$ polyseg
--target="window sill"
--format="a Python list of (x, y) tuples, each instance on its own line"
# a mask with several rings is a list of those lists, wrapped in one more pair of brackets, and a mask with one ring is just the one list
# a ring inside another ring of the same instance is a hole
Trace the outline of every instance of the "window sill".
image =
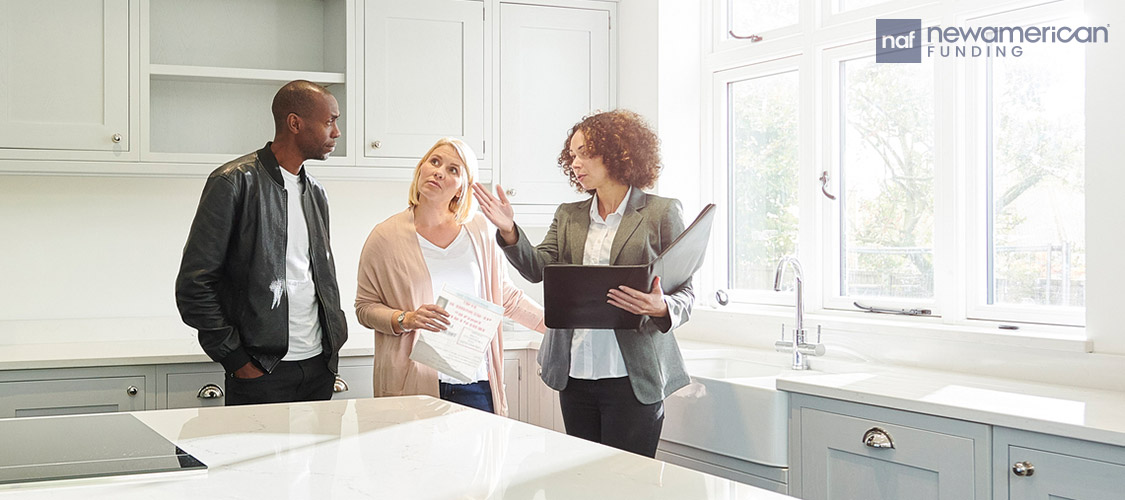
[[(826, 336), (833, 333), (887, 335), (899, 340), (919, 340), (953, 342), (1002, 347), (1015, 347), (1077, 353), (1093, 353), (1093, 342), (1085, 338), (1085, 328), (1021, 324), (1019, 330), (998, 330), (999, 323), (961, 324), (943, 323), (942, 318), (920, 317), (900, 317), (864, 312), (827, 311), (804, 314), (805, 330), (815, 339), (816, 326), (821, 325)], [(762, 333), (780, 332), (779, 324), (785, 324), (788, 331), (793, 328), (794, 312), (792, 307), (735, 304), (722, 307), (696, 306), (691, 321), (684, 328), (703, 334), (703, 329), (762, 328)], [(704, 328), (691, 328), (693, 322)]]

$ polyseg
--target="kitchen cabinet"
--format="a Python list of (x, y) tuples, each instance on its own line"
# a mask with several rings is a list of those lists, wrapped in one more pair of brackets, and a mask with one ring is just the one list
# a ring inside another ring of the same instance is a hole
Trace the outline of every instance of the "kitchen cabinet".
[(577, 193), (557, 166), (557, 158), (565, 142), (567, 131), (584, 116), (595, 110), (609, 110), (615, 106), (614, 79), (615, 43), (610, 34), (610, 25), (615, 13), (615, 4), (586, 2), (587, 8), (500, 3), (498, 52), (499, 80), (497, 99), (499, 103), (499, 150), (497, 181), (502, 184), (518, 212), (545, 212), (533, 206), (552, 206), (586, 197)]
[(0, 2), (0, 92), (0, 158), (68, 158), (76, 156), (98, 159), (118, 158), (129, 152), (134, 139), (130, 124), (130, 10), (137, 4), (128, 0), (44, 0), (33, 2)]
[(910, 498), (920, 500), (988, 500), (991, 496), (989, 465), (991, 458), (990, 428), (986, 425), (817, 397), (795, 394), (790, 401), (790, 494), (806, 500), (848, 499), (869, 500)]
[(218, 363), (193, 363), (191, 364), (163, 365), (157, 367), (157, 388), (158, 392), (157, 405), (159, 409), (225, 406), (225, 373)]
[(1125, 487), (1125, 448), (1103, 444), (1000, 427), (995, 427), (993, 433), (994, 447), (993, 468), (994, 500), (1045, 500), (1062, 498), (1083, 500), (1120, 498)]
[(354, 0), (297, 1), (249, 0), (197, 0), (189, 3), (176, 0), (150, 0), (141, 4), (141, 70), (140, 74), (141, 128), (144, 132), (141, 160), (167, 162), (193, 162), (218, 165), (259, 148), (275, 134), (269, 111), (274, 94), (283, 83), (301, 78), (325, 85), (338, 100), (343, 117), (337, 122), (342, 134), (327, 164), (346, 164), (349, 152), (350, 88), (347, 84), (351, 75), (353, 50), (348, 41), (354, 30)]
[(0, 373), (0, 418), (147, 410), (155, 407), (155, 397), (151, 389), (155, 374), (152, 366), (131, 366), (127, 367), (100, 367), (5, 371)]
[(509, 418), (527, 422), (527, 412), (526, 401), (527, 385), (524, 374), (524, 368), (526, 356), (526, 351), (504, 351), (503, 372), (502, 376), (508, 405)]
[(459, 137), (472, 147), (480, 160), (485, 160), (486, 111), (485, 72), (486, 62), (485, 11), (484, 2), (479, 0), (375, 0), (359, 3), (363, 11), (364, 61), (363, 151), (366, 158), (388, 158), (409, 159), (401, 164), (409, 168), (439, 138), (445, 136)]
[(334, 388), (334, 394), (332, 399), (349, 399), (370, 398), (374, 396), (373, 385), (373, 357), (369, 356), (359, 357), (340, 357), (337, 379)]
[(530, 349), (527, 352), (528, 366), (531, 373), (528, 382), (529, 391), (528, 416), (528, 422), (537, 426), (565, 433), (565, 426), (562, 418), (558, 392), (545, 384), (541, 377), (541, 369), (537, 361), (538, 350)]
[[(479, 155), (482, 183), (503, 180), (520, 214), (535, 213), (547, 222), (555, 204), (581, 198), (561, 175), (555, 162), (568, 128), (589, 112), (614, 108), (616, 39), (610, 35), (617, 2), (597, 0), (413, 0), (198, 0), (191, 2), (172, 0), (47, 0), (36, 3), (6, 2), (0, 9), (0, 32), (17, 34), (0, 42), (0, 172), (159, 175), (200, 174), (258, 148), (273, 136), (273, 123), (268, 111), (278, 86), (299, 78), (325, 85), (339, 101), (341, 136), (332, 155), (314, 168), (322, 178), (406, 178), (419, 157), (439, 136), (462, 136)], [(33, 164), (2, 159), (61, 159)]]

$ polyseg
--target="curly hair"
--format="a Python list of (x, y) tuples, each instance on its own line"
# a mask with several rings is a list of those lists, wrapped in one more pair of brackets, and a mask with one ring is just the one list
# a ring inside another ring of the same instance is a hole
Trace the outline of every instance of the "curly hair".
[(578, 181), (571, 165), (574, 159), (570, 149), (570, 143), (575, 133), (581, 131), (585, 140), (585, 152), (592, 157), (601, 157), (610, 178), (629, 186), (643, 189), (653, 187), (663, 167), (659, 149), (659, 139), (641, 116), (634, 112), (620, 109), (586, 116), (570, 129), (558, 158), (558, 164), (573, 186), (580, 192), (592, 194), (595, 190), (584, 190)]

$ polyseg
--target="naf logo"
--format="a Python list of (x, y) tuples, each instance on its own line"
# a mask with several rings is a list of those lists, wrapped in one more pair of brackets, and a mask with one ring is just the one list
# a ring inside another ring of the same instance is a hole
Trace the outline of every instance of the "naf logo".
[(922, 32), (921, 32), (921, 19), (876, 19), (876, 63), (921, 63), (921, 58)]

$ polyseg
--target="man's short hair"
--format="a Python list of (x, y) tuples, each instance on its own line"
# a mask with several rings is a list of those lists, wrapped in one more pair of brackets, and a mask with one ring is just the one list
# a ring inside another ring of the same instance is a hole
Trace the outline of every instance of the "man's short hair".
[(304, 80), (295, 80), (284, 85), (275, 95), (271, 107), (275, 125), (275, 132), (280, 132), (286, 128), (287, 117), (291, 112), (303, 117), (308, 117), (317, 104), (320, 96), (332, 94), (326, 88), (316, 83)]

